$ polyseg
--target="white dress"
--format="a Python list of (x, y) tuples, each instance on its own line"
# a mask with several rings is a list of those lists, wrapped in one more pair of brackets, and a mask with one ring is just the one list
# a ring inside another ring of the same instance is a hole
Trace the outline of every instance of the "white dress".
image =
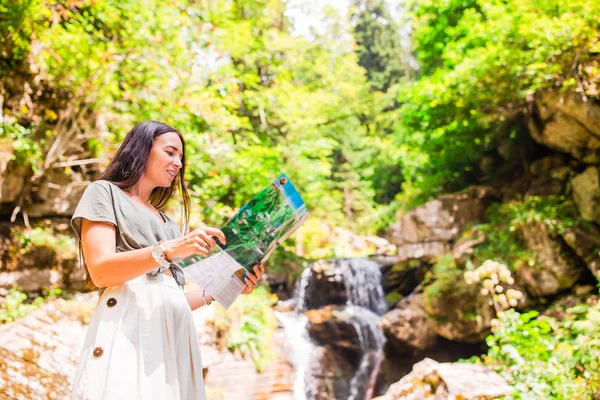
[(190, 308), (183, 292), (172, 277), (162, 274), (156, 277), (141, 276), (124, 284), (108, 288), (103, 292), (90, 324), (75, 378), (72, 399), (148, 400), (205, 399), (202, 371), (202, 364), (196, 330)]
[[(101, 290), (99, 301), (90, 324), (74, 381), (72, 399), (141, 400), (188, 400), (205, 399), (202, 371), (202, 363), (197, 335), (190, 308), (182, 289), (172, 277), (164, 274), (154, 276), (144, 275), (119, 285)], [(107, 181), (96, 181), (87, 187), (72, 217), (71, 223), (79, 239), (81, 234), (81, 219), (111, 223), (116, 227), (116, 252), (132, 251), (152, 246), (160, 240), (169, 240), (182, 236), (178, 225), (161, 212), (162, 222), (157, 216), (131, 199), (116, 185)], [(161, 272), (157, 269), (148, 273), (153, 275)], [(184, 276), (176, 274), (182, 282)]]

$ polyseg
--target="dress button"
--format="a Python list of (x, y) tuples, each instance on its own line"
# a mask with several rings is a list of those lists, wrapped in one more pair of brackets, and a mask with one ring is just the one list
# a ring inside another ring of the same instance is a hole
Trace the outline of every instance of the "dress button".
[(103, 349), (100, 347), (98, 347), (94, 349), (93, 352), (94, 357), (98, 357), (102, 356), (103, 352)]
[(117, 304), (117, 300), (114, 298), (109, 298), (107, 301), (107, 305), (108, 307), (112, 307), (116, 305)]

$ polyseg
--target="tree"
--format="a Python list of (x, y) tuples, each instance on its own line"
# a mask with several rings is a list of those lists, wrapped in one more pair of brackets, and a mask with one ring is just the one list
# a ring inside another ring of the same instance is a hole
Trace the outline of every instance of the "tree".
[(407, 67), (405, 62), (406, 58), (402, 48), (401, 41), (396, 25), (388, 11), (384, 0), (354, 0), (353, 9), (353, 33), (357, 45), (358, 63), (366, 70), (368, 80), (374, 90), (387, 91), (389, 87), (398, 82), (406, 73)]

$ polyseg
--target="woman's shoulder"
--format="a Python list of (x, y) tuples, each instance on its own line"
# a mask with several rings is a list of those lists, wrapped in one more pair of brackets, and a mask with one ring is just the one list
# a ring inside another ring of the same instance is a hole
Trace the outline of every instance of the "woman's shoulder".
[(104, 201), (108, 203), (111, 203), (115, 201), (115, 188), (119, 188), (113, 183), (105, 180), (96, 180), (96, 181), (89, 183), (85, 189), (82, 197), (80, 202), (95, 202)]
[(105, 180), (97, 180), (92, 182), (87, 186), (90, 187), (100, 187), (108, 189), (116, 186), (115, 184), (109, 181)]
[(96, 192), (100, 192), (108, 194), (111, 194), (120, 189), (115, 183), (105, 180), (97, 180), (92, 182), (87, 186), (86, 191)]

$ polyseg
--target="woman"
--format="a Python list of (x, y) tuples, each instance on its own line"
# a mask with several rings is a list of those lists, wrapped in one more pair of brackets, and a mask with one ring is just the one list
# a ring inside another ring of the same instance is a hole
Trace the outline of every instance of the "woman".
[[(188, 225), (190, 202), (184, 183), (185, 156), (184, 140), (180, 132), (161, 122), (147, 121), (137, 125), (128, 134), (104, 173), (86, 188), (71, 221), (79, 239), (87, 277), (99, 289), (99, 302), (91, 321), (74, 382), (73, 399), (205, 399), (202, 371), (202, 361), (191, 311), (211, 302), (212, 298), (201, 290), (183, 293), (184, 278), (181, 269), (169, 261), (194, 254), (207, 255), (216, 244), (214, 237), (224, 244), (226, 239), (220, 229), (204, 227), (183, 235), (177, 225), (159, 209), (169, 200), (175, 189), (179, 189), (183, 202), (184, 226)], [(265, 270), (261, 265), (248, 275), (243, 293), (250, 294)]]

